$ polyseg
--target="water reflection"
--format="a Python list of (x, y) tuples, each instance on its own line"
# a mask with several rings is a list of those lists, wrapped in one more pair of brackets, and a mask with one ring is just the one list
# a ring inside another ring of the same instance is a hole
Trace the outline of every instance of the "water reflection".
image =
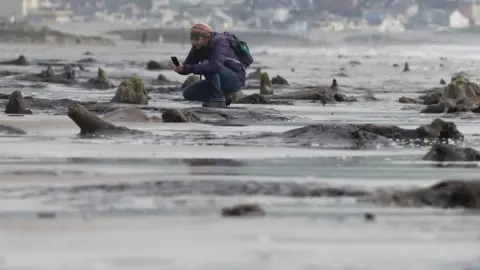
[(208, 158), (204, 159), (182, 159), (183, 162), (189, 166), (189, 174), (194, 175), (203, 175), (207, 174), (222, 175), (241, 175), (238, 171), (239, 167), (243, 167), (247, 165), (246, 163), (238, 160), (230, 159), (211, 159)]

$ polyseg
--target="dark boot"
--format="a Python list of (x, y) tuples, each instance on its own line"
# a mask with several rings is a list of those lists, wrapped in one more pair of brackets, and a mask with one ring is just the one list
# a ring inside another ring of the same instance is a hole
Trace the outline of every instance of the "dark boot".
[(204, 102), (202, 105), (202, 107), (219, 108), (226, 108), (226, 104), (225, 101), (207, 101), (209, 102)]
[(227, 107), (230, 106), (233, 101), (233, 97), (230, 95), (229, 94), (226, 98), (226, 102), (225, 102)]

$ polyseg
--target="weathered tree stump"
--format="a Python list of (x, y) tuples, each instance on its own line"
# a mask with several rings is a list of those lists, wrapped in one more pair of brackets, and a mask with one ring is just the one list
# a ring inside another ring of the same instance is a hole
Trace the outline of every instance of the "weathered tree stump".
[(90, 112), (81, 105), (77, 103), (70, 103), (68, 110), (68, 117), (74, 121), (81, 130), (80, 134), (90, 134), (107, 131), (126, 131), (129, 130), (123, 127), (118, 127), (101, 119), (101, 118), (94, 114)]
[(22, 94), (20, 91), (16, 90), (11, 94), (8, 102), (5, 109), (5, 113), (8, 114), (32, 114), (32, 112), (28, 109), (25, 106)]
[(260, 94), (263, 95), (273, 95), (274, 93), (273, 87), (269, 77), (268, 73), (264, 72), (262, 74), (261, 72), (260, 83)]
[(142, 80), (139, 76), (135, 76), (135, 77), (124, 80), (121, 83), (118, 87), (115, 95), (110, 102), (118, 103), (137, 104), (148, 104), (148, 92), (145, 88), (145, 86)]

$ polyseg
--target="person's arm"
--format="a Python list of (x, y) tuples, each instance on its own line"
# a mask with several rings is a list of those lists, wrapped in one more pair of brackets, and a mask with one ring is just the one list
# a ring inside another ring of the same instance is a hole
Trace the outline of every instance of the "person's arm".
[[(195, 56), (196, 51), (195, 47), (192, 46), (192, 47), (184, 61), (183, 66), (188, 65), (193, 65), (197, 63), (199, 61), (196, 61), (196, 54)], [(183, 70), (178, 72), (179, 74), (183, 75), (187, 75), (191, 73), (192, 72), (186, 72), (188, 71), (184, 68)]]
[(217, 73), (224, 64), (225, 59), (225, 55), (230, 45), (226, 39), (219, 39), (213, 42), (211, 50), (212, 54), (208, 62), (204, 63), (192, 64), (188, 64), (184, 65), (184, 71), (190, 73), (201, 75), (207, 75)]

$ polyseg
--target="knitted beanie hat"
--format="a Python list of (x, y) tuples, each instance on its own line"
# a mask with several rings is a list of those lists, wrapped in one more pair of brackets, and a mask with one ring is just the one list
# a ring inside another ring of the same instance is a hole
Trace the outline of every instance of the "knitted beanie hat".
[(197, 36), (207, 37), (211, 35), (213, 31), (213, 30), (209, 25), (202, 23), (196, 23), (198, 24), (194, 24), (191, 28), (191, 34)]

